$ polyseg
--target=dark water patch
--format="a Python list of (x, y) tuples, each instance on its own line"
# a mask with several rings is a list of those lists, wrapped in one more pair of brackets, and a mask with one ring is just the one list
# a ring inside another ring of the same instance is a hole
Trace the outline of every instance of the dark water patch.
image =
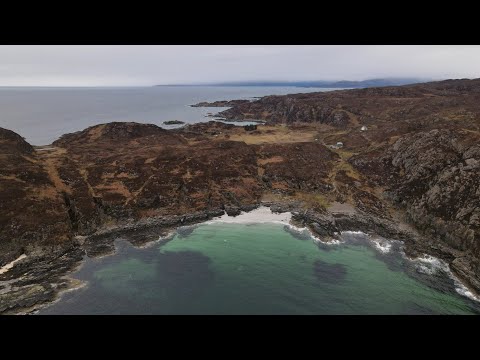
[(319, 281), (324, 282), (336, 284), (341, 282), (345, 280), (347, 272), (345, 265), (337, 263), (333, 264), (328, 263), (321, 260), (316, 260), (313, 265), (313, 271), (315, 276)]
[(116, 254), (102, 259), (87, 259), (83, 267), (75, 274), (75, 278), (88, 280), (88, 286), (75, 292), (67, 293), (63, 296), (61, 301), (41, 311), (40, 314), (162, 314), (181, 313), (193, 299), (202, 295), (214, 281), (214, 272), (210, 269), (211, 259), (197, 251), (160, 252), (156, 249), (137, 249), (125, 241), (115, 241), (116, 249)]
[(213, 282), (214, 277), (214, 273), (209, 267), (211, 259), (197, 251), (185, 251), (173, 252), (167, 251), (163, 253), (160, 253), (156, 264), (157, 278), (156, 285), (167, 288), (167, 287), (178, 293), (179, 292), (188, 295), (200, 291)]

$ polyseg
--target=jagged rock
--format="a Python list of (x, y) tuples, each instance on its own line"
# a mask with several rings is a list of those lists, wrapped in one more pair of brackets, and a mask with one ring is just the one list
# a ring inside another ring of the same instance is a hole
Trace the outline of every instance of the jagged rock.
[(230, 216), (236, 216), (240, 215), (241, 211), (240, 208), (236, 207), (226, 207), (225, 210), (229, 217)]

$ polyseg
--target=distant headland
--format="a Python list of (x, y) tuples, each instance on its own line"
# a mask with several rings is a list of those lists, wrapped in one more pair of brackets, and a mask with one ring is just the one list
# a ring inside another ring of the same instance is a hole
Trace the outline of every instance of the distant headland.
[(408, 78), (378, 78), (376, 79), (370, 79), (359, 81), (347, 80), (329, 81), (325, 80), (303, 81), (260, 81), (256, 80), (248, 81), (237, 81), (214, 83), (190, 84), (156, 85), (157, 86), (261, 86), (302, 87), (333, 88), (360, 88), (407, 85), (431, 81), (434, 79)]

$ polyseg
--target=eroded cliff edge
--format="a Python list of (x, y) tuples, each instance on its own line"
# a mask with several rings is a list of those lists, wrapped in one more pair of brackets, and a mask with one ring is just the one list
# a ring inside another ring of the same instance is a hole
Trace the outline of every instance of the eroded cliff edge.
[[(130, 123), (113, 123), (98, 125), (76, 133), (65, 135), (49, 147), (33, 148), (18, 135), (0, 128), (0, 267), (26, 254), (10, 271), (0, 274), (0, 312), (30, 307), (39, 302), (52, 300), (57, 290), (70, 285), (62, 276), (77, 265), (85, 252), (93, 255), (111, 251), (111, 243), (104, 238), (126, 230), (134, 234), (150, 229), (156, 234), (166, 228), (199, 221), (227, 212), (233, 215), (266, 202), (278, 210), (294, 210), (296, 221), (304, 223), (323, 238), (333, 237), (338, 230), (357, 229), (402, 239), (410, 256), (427, 253), (446, 259), (454, 271), (475, 290), (480, 291), (479, 249), (480, 159), (480, 81), (460, 80), (409, 86), (268, 97), (252, 102), (239, 102), (226, 112), (229, 117), (265, 119), (269, 122), (254, 129), (213, 122), (187, 126), (180, 129), (166, 130), (153, 125)], [(332, 204), (345, 203), (355, 210), (355, 214), (343, 214), (330, 211)], [(412, 224), (412, 230), (398, 224)]]

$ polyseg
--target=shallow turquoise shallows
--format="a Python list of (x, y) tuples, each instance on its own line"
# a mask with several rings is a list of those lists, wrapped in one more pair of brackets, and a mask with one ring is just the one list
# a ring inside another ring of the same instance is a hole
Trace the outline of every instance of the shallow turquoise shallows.
[(423, 271), (396, 250), (384, 255), (368, 245), (366, 241), (356, 241), (353, 234), (347, 243), (336, 246), (317, 246), (311, 238), (294, 236), (281, 224), (270, 223), (245, 225), (241, 224), (212, 223), (196, 226), (191, 233), (184, 231), (165, 244), (158, 243), (146, 249), (137, 249), (123, 241), (117, 242), (117, 254), (100, 259), (89, 259), (74, 277), (88, 281), (88, 287), (64, 295), (62, 300), (42, 311), (43, 314), (473, 314), (479, 312), (478, 304), (455, 293), (453, 281), (444, 274)]

